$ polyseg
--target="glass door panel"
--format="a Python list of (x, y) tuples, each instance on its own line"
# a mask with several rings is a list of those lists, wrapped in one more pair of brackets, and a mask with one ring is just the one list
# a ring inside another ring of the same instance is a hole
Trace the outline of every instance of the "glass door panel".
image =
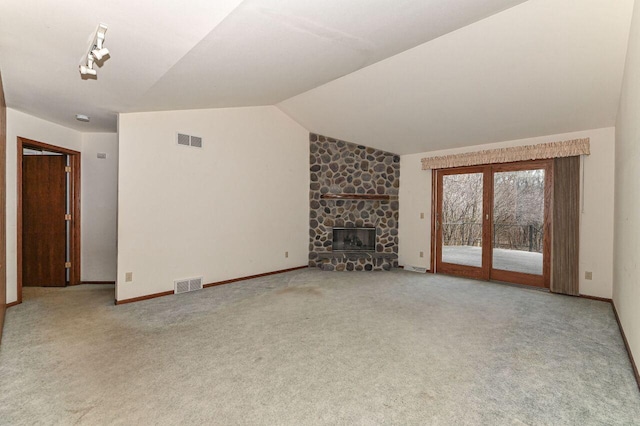
[(501, 172), (495, 172), (493, 178), (494, 183), (493, 223), (492, 243), (493, 247), (492, 264), (494, 269), (543, 276), (543, 252), (545, 197), (545, 169), (539, 169)]
[(469, 173), (467, 174), (456, 174), (443, 176), (442, 214), (441, 218), (442, 236), (442, 262), (477, 267), (482, 267), (483, 205), (483, 173)]

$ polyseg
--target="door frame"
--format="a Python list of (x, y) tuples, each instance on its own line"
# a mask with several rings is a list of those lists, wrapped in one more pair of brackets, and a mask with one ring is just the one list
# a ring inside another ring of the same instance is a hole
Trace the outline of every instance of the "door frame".
[[(485, 250), (485, 242), (490, 240), (489, 235), (491, 231), (488, 225), (492, 222), (491, 203), (489, 199), (490, 191), (492, 184), (492, 173), (485, 173), (489, 166), (485, 165), (461, 167), (442, 169), (438, 170), (436, 186), (436, 196), (437, 203), (435, 207), (436, 230), (435, 235), (436, 241), (436, 245), (433, 250), (435, 254), (436, 264), (435, 262), (436, 271), (440, 271), (444, 269), (444, 273), (470, 278), (484, 280), (490, 280), (491, 262), (491, 250)], [(482, 210), (481, 214), (482, 220), (482, 251), (481, 266), (479, 267), (447, 263), (445, 266), (442, 260), (442, 253), (437, 252), (438, 242), (442, 240), (442, 225), (438, 226), (438, 217), (442, 201), (437, 195), (443, 193), (443, 177), (452, 174), (481, 174), (483, 183), (482, 198)], [(488, 213), (488, 217), (484, 216)]]
[[(543, 225), (543, 245), (542, 249), (543, 261), (543, 271), (542, 276), (512, 271), (494, 269), (491, 264), (491, 276), (493, 280), (546, 288), (550, 289), (551, 273), (551, 250), (553, 206), (552, 202), (553, 184), (553, 159), (547, 160), (533, 160), (514, 163), (496, 164), (491, 165), (491, 173), (493, 182), (493, 175), (498, 172), (506, 172), (524, 170), (544, 169), (545, 175), (543, 201), (544, 208)], [(490, 203), (492, 208), (491, 215), (492, 220), (491, 225), (493, 227), (493, 198)]]
[[(431, 241), (431, 268), (433, 273), (442, 273), (439, 269), (437, 246), (439, 236), (441, 239), (441, 229), (437, 225), (438, 206), (440, 202), (438, 195), (441, 191), (442, 176), (448, 174), (455, 174), (463, 172), (476, 173), (480, 171), (489, 170), (483, 177), (483, 240), (490, 241), (493, 230), (493, 197), (487, 196), (493, 193), (493, 178), (495, 172), (540, 168), (545, 170), (544, 204), (545, 204), (544, 221), (543, 254), (543, 272), (541, 281), (540, 276), (492, 269), (492, 247), (488, 250), (483, 250), (483, 268), (468, 267), (461, 265), (450, 273), (460, 276), (488, 281), (500, 281), (539, 287), (550, 288), (551, 274), (551, 263), (553, 199), (553, 159), (502, 163), (497, 163), (432, 170)], [(489, 232), (488, 236), (484, 235)], [(488, 215), (488, 219), (484, 215)]]
[(33, 148), (68, 155), (71, 168), (70, 176), (71, 187), (71, 211), (72, 218), (70, 222), (70, 245), (69, 249), (71, 264), (68, 286), (81, 284), (81, 254), (80, 250), (81, 236), (80, 206), (81, 188), (81, 152), (21, 137), (17, 137), (17, 272), (17, 303), (22, 303), (23, 265), (23, 243), (22, 239), (23, 223), (22, 206), (23, 208), (22, 191), (23, 168), (22, 166), (23, 148)]

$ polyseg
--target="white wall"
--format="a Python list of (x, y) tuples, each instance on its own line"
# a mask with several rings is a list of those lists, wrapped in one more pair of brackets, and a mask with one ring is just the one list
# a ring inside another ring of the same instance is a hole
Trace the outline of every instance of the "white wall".
[[(308, 163), (309, 151), (308, 132), (275, 107), (218, 109), (121, 114), (119, 118), (119, 164), (117, 301), (172, 290), (174, 279), (203, 276), (206, 283), (305, 265), (308, 261), (308, 200), (309, 182)], [(204, 149), (188, 148), (176, 144), (176, 131), (203, 137)], [(133, 282), (125, 282), (125, 272), (133, 272)]]
[[(410, 265), (430, 268), (431, 210), (431, 171), (421, 171), (421, 159), (426, 156), (455, 154), (465, 152), (559, 141), (588, 137), (591, 141), (591, 155), (584, 158), (584, 210), (581, 217), (580, 254), (580, 294), (608, 298), (612, 298), (613, 264), (613, 204), (614, 182), (614, 150), (615, 128), (605, 128), (592, 130), (495, 143), (462, 148), (405, 155), (401, 156), (400, 212), (399, 225), (399, 265)], [(592, 271), (593, 280), (584, 280), (584, 271)], [(418, 256), (419, 251), (424, 251), (424, 259)], [(420, 212), (425, 212), (425, 219), (420, 219)]]
[(6, 216), (7, 230), (7, 304), (17, 301), (17, 236), (16, 232), (17, 222), (17, 137), (21, 137), (66, 148), (74, 150), (81, 151), (82, 146), (81, 133), (67, 128), (29, 115), (7, 107), (7, 174), (6, 178), (7, 190)]
[[(117, 270), (117, 250), (116, 246), (117, 228), (117, 181), (118, 159), (118, 137), (116, 133), (83, 133), (82, 138), (82, 176), (81, 187), (82, 239), (81, 243), (82, 255), (81, 277), (82, 281), (115, 281)], [(107, 159), (97, 159), (98, 152), (107, 154)]]
[[(400, 266), (416, 266), (430, 268), (431, 238), (431, 213), (432, 191), (432, 172), (422, 170), (420, 160), (425, 154), (418, 154), (402, 155), (400, 164), (399, 217), (398, 221), (399, 243), (398, 261)], [(423, 258), (420, 257), (420, 252), (423, 252)]]
[(615, 195), (615, 227), (614, 276), (613, 299), (631, 350), (635, 357), (636, 363), (640, 363), (640, 280), (639, 276), (640, 246), (640, 85), (640, 3), (636, 1), (632, 22), (624, 80), (616, 130)]

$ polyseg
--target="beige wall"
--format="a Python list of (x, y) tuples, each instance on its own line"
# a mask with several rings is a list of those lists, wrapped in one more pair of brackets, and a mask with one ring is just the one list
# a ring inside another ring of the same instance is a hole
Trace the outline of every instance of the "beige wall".
[(5, 158), (6, 150), (6, 106), (2, 78), (0, 73), (0, 166), (0, 207), (3, 211), (0, 215), (0, 244), (3, 244), (0, 248), (0, 337), (0, 341), (2, 336), (6, 305), (6, 227), (5, 225), (6, 213), (5, 200), (6, 186), (5, 182), (6, 178), (6, 162)]
[(640, 249), (640, 95), (640, 3), (636, 2), (633, 17), (624, 80), (616, 130), (615, 195), (615, 224), (614, 277), (613, 298), (631, 350), (635, 357), (636, 363), (640, 362), (640, 279), (639, 275)]
[[(430, 267), (431, 202), (431, 171), (421, 171), (421, 158), (431, 155), (443, 155), (487, 149), (534, 144), (587, 137), (591, 138), (591, 155), (584, 158), (584, 209), (581, 216), (580, 269), (580, 290), (582, 294), (600, 297), (611, 298), (613, 274), (613, 228), (614, 150), (615, 128), (606, 128), (525, 139), (469, 147), (407, 155), (401, 156), (401, 170), (399, 235), (400, 239), (399, 256), (399, 264)], [(584, 271), (592, 271), (593, 280), (584, 280)], [(424, 251), (424, 258), (419, 257), (419, 251)], [(424, 219), (420, 219), (420, 212), (424, 212)]]
[(7, 192), (6, 207), (7, 236), (6, 240), (7, 258), (7, 304), (17, 300), (17, 237), (16, 233), (17, 221), (17, 196), (17, 136), (74, 150), (81, 151), (82, 147), (82, 137), (81, 133), (67, 128), (29, 115), (7, 107), (7, 151), (6, 162), (7, 166), (6, 183)]
[[(119, 118), (118, 267), (117, 282), (117, 300), (173, 290), (175, 279), (202, 276), (207, 283), (305, 265), (308, 257), (308, 231), (309, 151), (308, 132), (275, 107), (217, 109), (121, 114)], [(177, 131), (203, 137), (204, 149), (188, 148), (176, 144)], [(133, 272), (133, 282), (125, 282), (125, 272)]]
[[(86, 281), (115, 281), (117, 269), (117, 251), (116, 244), (117, 230), (116, 226), (117, 212), (117, 176), (118, 154), (118, 137), (116, 133), (83, 133), (82, 138), (82, 192), (81, 196), (82, 228), (82, 257), (81, 280)], [(98, 152), (107, 154), (107, 159), (97, 159)]]

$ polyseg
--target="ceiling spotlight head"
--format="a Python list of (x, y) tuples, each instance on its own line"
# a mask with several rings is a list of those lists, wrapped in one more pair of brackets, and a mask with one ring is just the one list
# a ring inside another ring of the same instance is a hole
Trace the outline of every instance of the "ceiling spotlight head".
[(87, 66), (83, 65), (80, 65), (79, 69), (81, 74), (84, 75), (90, 75), (94, 76), (97, 75), (97, 70), (94, 70), (91, 65)]
[(96, 58), (95, 59), (99, 61), (103, 59), (105, 56), (109, 55), (109, 50), (106, 48), (101, 48), (99, 49), (97, 48), (91, 51), (92, 55)]
[(77, 114), (76, 117), (77, 120), (80, 121), (84, 122), (88, 122), (90, 121), (90, 117), (86, 115), (82, 114)]
[(93, 65), (95, 61), (101, 61), (110, 54), (109, 50), (103, 46), (105, 37), (105, 33), (107, 29), (107, 25), (100, 23), (93, 39), (86, 57), (86, 64), (80, 65), (79, 70), (82, 76), (97, 76), (97, 70), (94, 70)]
[(105, 34), (108, 28), (108, 27), (106, 24), (102, 23), (100, 23), (97, 29), (96, 34), (99, 38), (100, 37), (104, 38), (104, 34)]

